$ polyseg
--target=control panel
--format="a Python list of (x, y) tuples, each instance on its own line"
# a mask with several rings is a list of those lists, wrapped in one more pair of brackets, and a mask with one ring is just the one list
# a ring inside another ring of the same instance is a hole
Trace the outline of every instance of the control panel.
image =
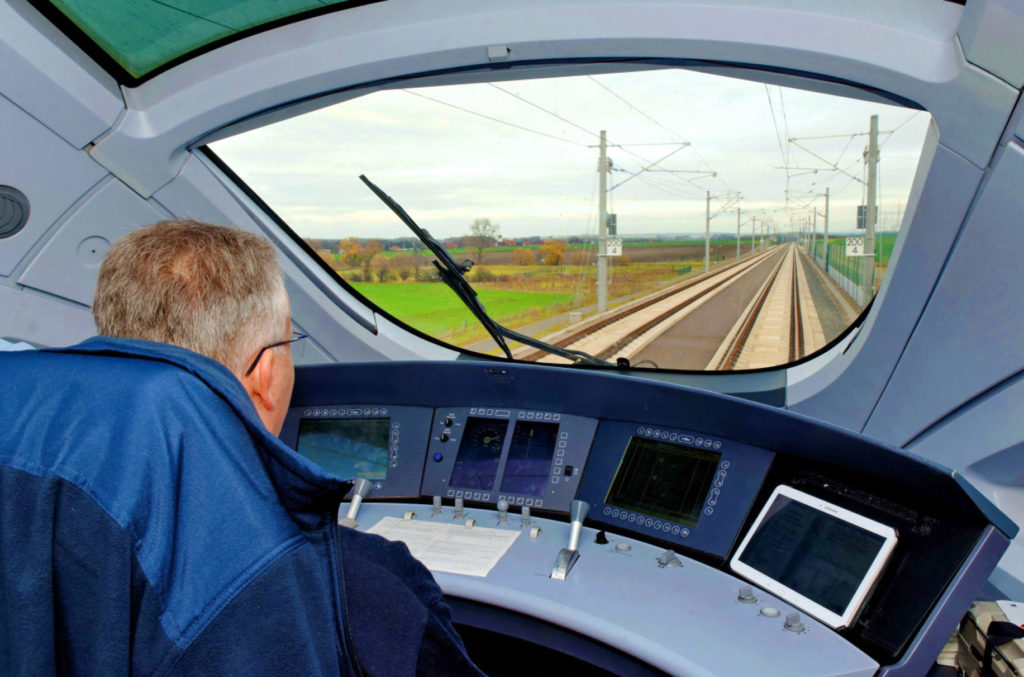
[(370, 481), (372, 496), (419, 497), (424, 454), (434, 409), (422, 407), (335, 404), (291, 408), (280, 435), (282, 441), (332, 474), (347, 480), (364, 479)]
[[(945, 639), (941, 632), (923, 638), (924, 619), (945, 613), (950, 626), (962, 609), (943, 606), (951, 593), (971, 594), (972, 572), (987, 573), (1015, 530), (993, 507), (977, 503), (956, 477), (862, 437), (771, 407), (664, 384), (585, 370), (453, 361), (324, 365), (298, 369), (293, 404), (282, 431), (281, 440), (332, 474), (357, 482), (339, 514), (339, 523), (409, 542), (451, 599), (495, 609), (507, 608), (514, 618), (541, 618), (672, 673), (748, 674), (771, 664), (782, 674), (872, 674), (915, 653), (918, 641)], [(851, 525), (879, 524), (897, 535), (896, 545), (876, 573), (868, 561), (863, 573), (847, 565), (866, 551), (828, 520), (818, 506), (831, 505), (858, 516)], [(833, 592), (852, 580), (848, 619), (822, 622), (820, 607), (840, 606)], [(725, 663), (716, 638), (738, 632), (758, 650), (730, 653)], [(770, 494), (784, 485), (814, 510), (778, 509)], [(819, 669), (807, 669), (810, 655), (825, 658)], [(678, 627), (699, 635), (679, 644)], [(862, 601), (856, 592), (862, 582), (869, 593)], [(531, 639), (545, 645), (547, 630)], [(851, 661), (838, 669), (837, 655)], [(758, 574), (739, 570), (745, 562)]]
[(555, 412), (480, 406), (476, 407), (438, 407), (431, 431), (421, 493), (457, 499), (524, 506), (566, 511), (576, 494), (597, 425), (597, 420)]
[(722, 557), (727, 555), (766, 475), (774, 454), (768, 451), (721, 438), (669, 427), (605, 421), (600, 425), (594, 446), (613, 453), (593, 454), (581, 484), (579, 498), (589, 503), (591, 520), (617, 530), (643, 534)]

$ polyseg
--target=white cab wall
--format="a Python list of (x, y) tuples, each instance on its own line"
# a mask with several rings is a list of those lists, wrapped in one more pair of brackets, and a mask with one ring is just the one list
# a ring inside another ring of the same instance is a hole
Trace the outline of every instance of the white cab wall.
[[(72, 344), (96, 333), (90, 310), (99, 263), (112, 242), (133, 229), (165, 218), (186, 217), (233, 225), (269, 235), (278, 245), (297, 324), (315, 338), (296, 353), (302, 362), (393, 358), (452, 357), (452, 352), (388, 327), (392, 339), (376, 327), (375, 315), (335, 286), (322, 271), (297, 265), (298, 248), (280, 233), (234, 186), (226, 186), (201, 159), (183, 151), (183, 160), (157, 194), (144, 197), (130, 187), (131, 175), (115, 176), (92, 157), (96, 145), (125, 114), (125, 104), (117, 84), (24, 2), (0, 3), (0, 124), (4, 140), (0, 184), (12, 186), (26, 195), (31, 208), (29, 221), (21, 231), (0, 241), (0, 335), (44, 346)], [(140, 146), (140, 162), (166, 166)], [(411, 343), (420, 350), (404, 348)]]

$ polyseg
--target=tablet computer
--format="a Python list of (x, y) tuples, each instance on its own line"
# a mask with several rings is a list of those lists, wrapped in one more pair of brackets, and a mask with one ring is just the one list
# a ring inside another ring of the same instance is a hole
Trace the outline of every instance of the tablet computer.
[(730, 563), (734, 571), (765, 590), (781, 598), (835, 629), (847, 627), (854, 621), (866, 598), (877, 581), (897, 542), (897, 534), (893, 528), (788, 486), (780, 485), (773, 492), (741, 543)]

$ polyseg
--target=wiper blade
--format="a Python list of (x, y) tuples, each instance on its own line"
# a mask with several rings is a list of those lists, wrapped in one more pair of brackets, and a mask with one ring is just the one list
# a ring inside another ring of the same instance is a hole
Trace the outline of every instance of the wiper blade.
[(581, 351), (561, 348), (504, 327), (493, 320), (488, 314), (480, 302), (476, 292), (463, 275), (472, 267), (472, 261), (467, 261), (462, 264), (455, 262), (450, 253), (427, 231), (419, 226), (394, 199), (385, 193), (364, 175), (358, 176), (399, 218), (436, 257), (433, 263), (440, 277), (454, 292), (480, 322), (509, 359), (514, 359), (505, 339), (510, 339), (570, 360), (576, 363), (583, 363), (607, 366), (612, 364)]

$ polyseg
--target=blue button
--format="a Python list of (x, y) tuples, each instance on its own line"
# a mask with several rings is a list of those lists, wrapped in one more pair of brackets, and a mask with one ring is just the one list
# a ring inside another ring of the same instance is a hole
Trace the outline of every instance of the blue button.
[(439, 453), (435, 453), (433, 456), (433, 460), (436, 462), (439, 462), (443, 460), (443, 455)]

